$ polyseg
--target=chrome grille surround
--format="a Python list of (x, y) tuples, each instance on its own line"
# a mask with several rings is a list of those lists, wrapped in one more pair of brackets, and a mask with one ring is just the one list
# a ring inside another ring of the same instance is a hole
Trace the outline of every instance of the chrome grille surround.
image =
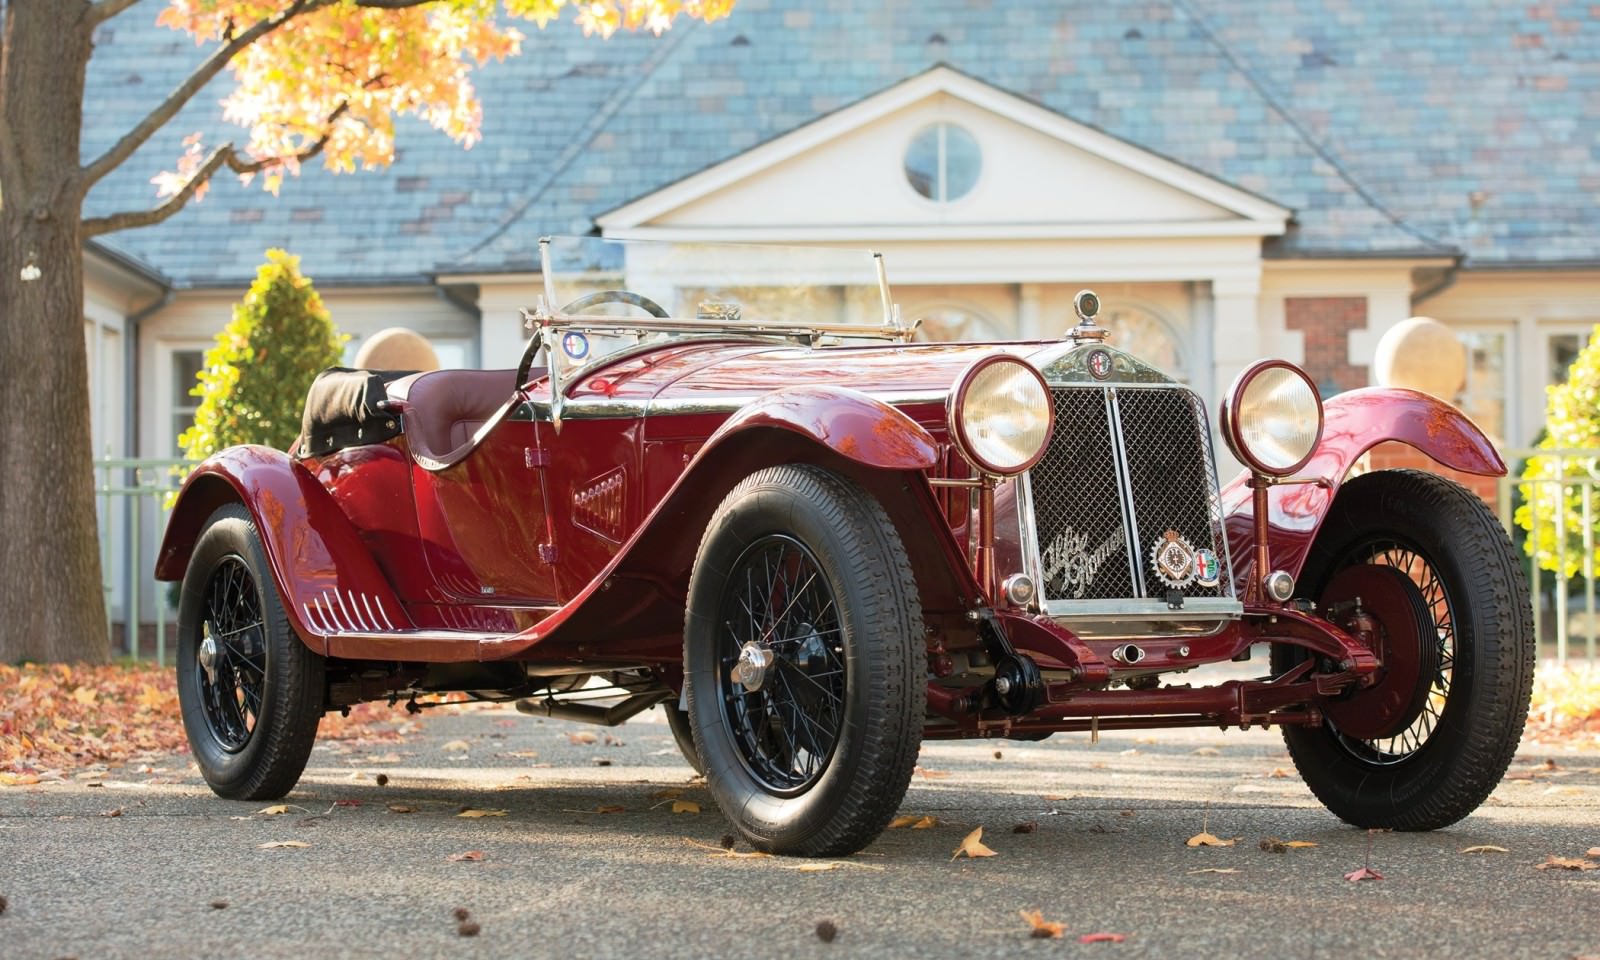
[[(1024, 559), (1038, 587), (1042, 610), (1089, 639), (1212, 634), (1243, 613), (1234, 588), (1204, 401), (1194, 391), (1123, 353), (1107, 348), (1115, 360), (1113, 375), (1103, 380), (1085, 375), (1088, 348), (1078, 347), (1040, 363), (1056, 405), (1056, 430), (1045, 458), (1019, 479), (1017, 500)], [(1153, 549), (1170, 529), (1196, 548), (1211, 549), (1220, 562), (1220, 582), (1210, 588), (1191, 582), (1181, 588), (1182, 608), (1169, 606), (1168, 589), (1153, 569)]]

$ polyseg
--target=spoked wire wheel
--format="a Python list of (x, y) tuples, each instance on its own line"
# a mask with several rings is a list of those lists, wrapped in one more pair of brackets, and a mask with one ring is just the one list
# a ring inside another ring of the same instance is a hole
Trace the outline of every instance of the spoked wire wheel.
[(248, 744), (261, 715), (265, 688), (267, 651), (263, 639), (264, 619), (258, 590), (244, 559), (235, 555), (224, 558), (214, 569), (206, 586), (203, 602), (204, 616), (196, 658), (200, 669), (193, 672), (208, 730), (224, 750), (234, 754)]
[(1417, 547), (1388, 537), (1359, 545), (1350, 555), (1323, 595), (1325, 609), (1359, 598), (1368, 609), (1376, 609), (1382, 626), (1378, 654), (1386, 672), (1374, 688), (1355, 693), (1353, 709), (1337, 703), (1328, 708), (1328, 720), (1340, 743), (1354, 758), (1382, 766), (1402, 762), (1426, 746), (1434, 732), (1443, 725), (1450, 702), (1456, 652), (1455, 616), (1449, 591), (1434, 564)]
[(737, 558), (727, 580), (718, 618), (724, 627), (719, 649), (724, 717), (743, 764), (761, 785), (777, 796), (791, 796), (809, 789), (825, 770), (838, 742), (844, 719), (848, 675), (836, 598), (813, 553), (790, 535), (774, 534), (757, 539)]
[[(1528, 589), (1520, 560), (1504, 530), (1482, 500), (1451, 480), (1418, 471), (1388, 470), (1356, 476), (1342, 486), (1307, 557), (1302, 579), (1322, 616), (1344, 629), (1368, 632), (1380, 667), (1371, 684), (1311, 700), (1322, 719), (1320, 725), (1284, 726), (1283, 735), (1291, 756), (1310, 790), (1339, 818), (1362, 828), (1426, 830), (1447, 826), (1472, 813), (1494, 789), (1514, 755), (1527, 713), (1536, 651)], [(1307, 650), (1280, 643), (1271, 651), (1275, 675), (1305, 661)], [(1321, 672), (1337, 672), (1334, 664), (1323, 662)]]

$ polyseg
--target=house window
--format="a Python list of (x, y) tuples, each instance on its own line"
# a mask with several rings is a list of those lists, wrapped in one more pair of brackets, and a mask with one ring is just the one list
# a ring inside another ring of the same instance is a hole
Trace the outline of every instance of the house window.
[(190, 391), (197, 386), (197, 377), (203, 363), (204, 351), (196, 350), (174, 350), (171, 355), (172, 394), (170, 400), (173, 444), (178, 454), (182, 455), (182, 447), (176, 441), (192, 425), (200, 402), (200, 397), (190, 395)]
[(1547, 367), (1546, 383), (1552, 385), (1565, 383), (1571, 367), (1585, 343), (1583, 334), (1573, 333), (1555, 333), (1548, 336), (1546, 349)]
[(1464, 383), (1456, 402), (1486, 433), (1502, 442), (1507, 441), (1506, 422), (1508, 387), (1508, 352), (1509, 332), (1504, 329), (1479, 329), (1466, 328), (1455, 331), (1467, 350), (1467, 362)]
[(904, 157), (904, 173), (909, 184), (919, 195), (939, 203), (953, 202), (967, 195), (976, 184), (982, 167), (981, 151), (977, 142), (967, 130), (951, 123), (938, 123), (921, 129), (911, 140)]

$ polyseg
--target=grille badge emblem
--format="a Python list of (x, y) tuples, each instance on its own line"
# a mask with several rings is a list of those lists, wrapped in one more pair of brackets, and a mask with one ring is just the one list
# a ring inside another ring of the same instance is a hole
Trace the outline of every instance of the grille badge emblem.
[(1099, 380), (1107, 380), (1112, 373), (1113, 363), (1110, 353), (1102, 349), (1091, 350), (1087, 357), (1087, 363), (1088, 369), (1092, 376)]
[(1205, 587), (1216, 587), (1220, 581), (1220, 563), (1215, 553), (1211, 550), (1203, 548), (1196, 551), (1194, 557), (1195, 582), (1199, 585)]
[(1180, 589), (1195, 581), (1197, 573), (1196, 552), (1192, 545), (1175, 530), (1169, 529), (1152, 545), (1151, 562), (1158, 579), (1169, 588)]

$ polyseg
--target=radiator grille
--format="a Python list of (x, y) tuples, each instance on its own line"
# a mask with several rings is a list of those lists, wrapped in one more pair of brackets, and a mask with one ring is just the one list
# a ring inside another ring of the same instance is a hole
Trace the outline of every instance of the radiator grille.
[[(1044, 599), (1051, 600), (1094, 600), (1164, 598), (1168, 590), (1153, 567), (1152, 549), (1172, 530), (1196, 549), (1210, 549), (1219, 562), (1226, 558), (1218, 496), (1203, 405), (1192, 392), (1181, 388), (1126, 388), (1075, 386), (1053, 388), (1057, 420), (1050, 450), (1029, 474)], [(1220, 582), (1210, 587), (1193, 581), (1180, 589), (1186, 597), (1230, 597), (1233, 593), (1226, 562), (1220, 562)], [(1124, 470), (1132, 498), (1123, 496)]]

